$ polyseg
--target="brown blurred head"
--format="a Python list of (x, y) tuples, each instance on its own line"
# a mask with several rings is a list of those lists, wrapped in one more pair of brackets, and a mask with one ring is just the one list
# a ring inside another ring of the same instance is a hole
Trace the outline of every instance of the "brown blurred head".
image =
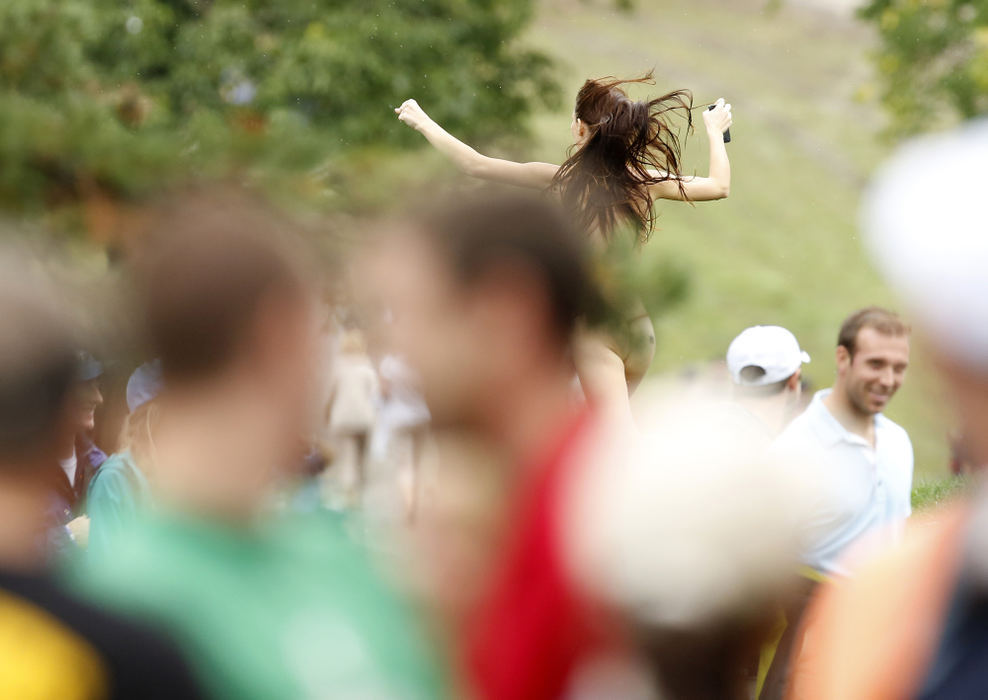
[(511, 390), (523, 376), (532, 371), (556, 371), (566, 366), (570, 338), (579, 317), (598, 308), (583, 241), (558, 210), (541, 200), (514, 196), (467, 200), (442, 207), (417, 220), (410, 231), (391, 237), (373, 283), (381, 287), (394, 317), (395, 345), (421, 374), (423, 388), (437, 424), (471, 420), (494, 397)]
[(58, 306), (64, 305), (41, 277), (27, 272), (29, 262), (7, 250), (0, 254), (0, 351), (0, 470), (36, 469), (48, 463), (55, 464), (58, 451), (74, 429), (73, 391), (76, 384), (78, 364), (67, 317)]
[(207, 417), (218, 425), (237, 421), (242, 431), (230, 447), (231, 453), (248, 445), (267, 456), (271, 464), (283, 464), (300, 435), (309, 429), (312, 414), (315, 368), (315, 303), (301, 243), (289, 222), (251, 196), (236, 190), (207, 190), (177, 197), (162, 205), (145, 245), (135, 262), (134, 277), (146, 329), (149, 355), (161, 359), (164, 390), (161, 397), (213, 395), (206, 405), (220, 405), (224, 414)]
[(220, 373), (235, 361), (249, 340), (253, 324), (264, 308), (274, 303), (291, 306), (308, 300), (308, 289), (303, 277), (299, 250), (289, 242), (290, 229), (288, 223), (245, 193), (229, 190), (196, 192), (175, 198), (161, 207), (161, 213), (137, 262), (136, 281), (143, 298), (147, 334), (155, 356), (161, 358), (163, 374), (170, 386)]

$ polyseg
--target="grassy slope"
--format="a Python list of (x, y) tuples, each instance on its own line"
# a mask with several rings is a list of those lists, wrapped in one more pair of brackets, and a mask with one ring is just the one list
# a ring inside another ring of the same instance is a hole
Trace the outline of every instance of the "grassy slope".
[[(635, 14), (616, 13), (609, 2), (545, 1), (527, 39), (561, 59), (566, 93), (572, 96), (585, 77), (610, 74), (631, 76), (655, 66), (659, 89), (691, 87), (699, 104), (723, 95), (735, 106), (734, 142), (729, 146), (734, 174), (730, 199), (691, 207), (676, 203), (661, 203), (660, 228), (644, 253), (651, 257), (673, 256), (693, 269), (692, 290), (686, 302), (658, 319), (659, 349), (653, 371), (666, 371), (722, 355), (733, 336), (747, 325), (777, 323), (792, 329), (815, 360), (805, 370), (817, 387), (828, 386), (834, 373), (833, 345), (839, 323), (849, 312), (871, 303), (894, 304), (894, 299), (874, 273), (861, 250), (856, 223), (860, 198), (869, 174), (885, 153), (876, 135), (883, 123), (878, 107), (853, 98), (871, 78), (866, 54), (871, 39), (864, 27), (790, 6), (775, 14), (764, 12), (765, 1), (641, 0)], [(914, 349), (913, 370), (888, 413), (908, 429), (915, 445), (917, 482), (943, 478), (946, 459), (943, 416), (929, 368), (920, 351)], [(539, 115), (534, 126), (539, 147), (526, 156), (558, 162), (569, 140), (570, 103), (559, 111)], [(689, 168), (705, 173), (706, 144), (701, 125), (687, 146)]]

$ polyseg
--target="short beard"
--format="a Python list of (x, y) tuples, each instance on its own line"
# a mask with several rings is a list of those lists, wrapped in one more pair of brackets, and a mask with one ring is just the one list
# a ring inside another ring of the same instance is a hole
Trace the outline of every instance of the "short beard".
[(855, 412), (864, 417), (871, 417), (877, 415), (881, 411), (875, 411), (868, 408), (867, 403), (859, 398), (854, 392), (848, 392), (847, 395), (852, 408)]

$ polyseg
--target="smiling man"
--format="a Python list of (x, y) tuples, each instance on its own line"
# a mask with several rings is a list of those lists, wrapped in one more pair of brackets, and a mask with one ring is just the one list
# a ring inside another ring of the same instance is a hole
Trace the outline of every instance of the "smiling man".
[(95, 428), (95, 412), (103, 402), (100, 386), (100, 380), (103, 373), (102, 365), (86, 352), (80, 350), (77, 354), (77, 374), (71, 397), (72, 433), (66, 435), (64, 444), (60, 445), (59, 468), (56, 480), (58, 494), (63, 504), (65, 521), (82, 514), (89, 482), (107, 457), (94, 443), (91, 436)]
[(836, 352), (837, 376), (833, 388), (819, 392), (804, 413), (792, 421), (775, 442), (772, 450), (797, 464), (801, 459), (821, 462), (829, 481), (820, 487), (818, 507), (808, 514), (805, 563), (826, 574), (847, 574), (845, 558), (851, 547), (866, 540), (879, 544), (894, 536), (911, 512), (910, 500), (913, 469), (913, 449), (906, 431), (882, 414), (904, 379), (910, 357), (909, 328), (894, 312), (871, 306), (853, 314), (841, 325)]

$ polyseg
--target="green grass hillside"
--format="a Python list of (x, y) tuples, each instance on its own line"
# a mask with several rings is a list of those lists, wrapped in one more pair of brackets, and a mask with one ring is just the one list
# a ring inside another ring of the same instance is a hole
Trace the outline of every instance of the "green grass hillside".
[[(722, 356), (735, 333), (752, 324), (781, 324), (791, 329), (814, 358), (805, 373), (820, 388), (830, 385), (834, 370), (833, 351), (839, 322), (854, 309), (874, 303), (896, 304), (862, 252), (856, 223), (860, 201), (871, 172), (889, 150), (878, 138), (884, 121), (879, 106), (866, 99), (872, 72), (867, 53), (873, 41), (869, 31), (852, 20), (788, 5), (773, 13), (765, 1), (642, 0), (633, 13), (616, 12), (612, 2), (545, 1), (528, 38), (562, 62), (564, 90), (573, 97), (585, 77), (607, 75), (631, 76), (655, 67), (658, 85), (633, 94), (684, 87), (692, 89), (698, 104), (723, 96), (734, 105), (731, 197), (725, 201), (691, 206), (668, 202), (660, 203), (659, 229), (644, 251), (650, 260), (672, 256), (692, 270), (688, 299), (658, 319), (658, 354), (652, 371), (663, 372)], [(915, 445), (917, 483), (945, 476), (947, 417), (922, 350), (915, 347), (908, 380), (887, 414), (907, 428)], [(572, 97), (557, 112), (540, 115), (534, 124), (539, 146), (529, 157), (559, 162), (568, 144)], [(705, 174), (707, 152), (700, 121), (686, 148), (688, 168)]]
[[(572, 100), (586, 76), (636, 76), (654, 67), (658, 85), (632, 91), (640, 96), (683, 87), (693, 90), (698, 105), (723, 96), (735, 106), (730, 148), (733, 176), (730, 199), (691, 206), (672, 202), (659, 203), (659, 228), (645, 249), (646, 261), (671, 260), (691, 273), (687, 300), (657, 318), (658, 352), (652, 371), (661, 374), (722, 357), (732, 337), (749, 324), (781, 324), (791, 329), (814, 359), (805, 373), (818, 389), (832, 382), (834, 345), (840, 321), (855, 309), (874, 303), (896, 306), (894, 298), (875, 273), (862, 251), (856, 222), (861, 198), (873, 170), (890, 150), (878, 137), (885, 123), (881, 108), (870, 98), (872, 74), (868, 53), (875, 40), (868, 29), (851, 19), (805, 8), (792, 0), (773, 12), (771, 0), (639, 0), (633, 13), (617, 11), (613, 0), (544, 0), (524, 40), (556, 57), (566, 98), (558, 110), (539, 113), (532, 122), (534, 146), (509, 142), (481, 145), (484, 151), (524, 160), (562, 161), (569, 143)], [(452, 180), (465, 185), (441, 156), (424, 146), (411, 153), (367, 151), (341, 165), (348, 174), (347, 205), (372, 212), (397, 201), (395, 193), (433, 190)], [(914, 347), (912, 370), (887, 414), (907, 428), (916, 447), (916, 483), (937, 482), (946, 476), (948, 416), (922, 349)], [(707, 146), (698, 110), (697, 131), (686, 144), (686, 170), (706, 174)]]

